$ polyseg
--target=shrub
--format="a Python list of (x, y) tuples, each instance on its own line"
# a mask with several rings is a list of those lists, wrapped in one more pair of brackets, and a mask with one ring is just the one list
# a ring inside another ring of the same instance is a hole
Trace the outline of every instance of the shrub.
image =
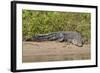
[(74, 12), (63, 12), (47, 11), (37, 11), (27, 10), (23, 10), (22, 13), (22, 27), (23, 37), (30, 37), (37, 34), (42, 34), (51, 32), (64, 31), (75, 31), (80, 32), (87, 41), (89, 41), (91, 36), (90, 37), (91, 33), (90, 31), (91, 29), (91, 17), (90, 13), (80, 13), (76, 12), (78, 13)]

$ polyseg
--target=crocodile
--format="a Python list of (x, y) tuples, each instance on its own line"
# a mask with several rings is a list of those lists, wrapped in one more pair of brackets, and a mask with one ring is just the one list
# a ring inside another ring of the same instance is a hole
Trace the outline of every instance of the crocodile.
[(40, 34), (32, 36), (33, 37), (26, 40), (27, 41), (39, 41), (37, 42), (46, 41), (53, 41), (66, 42), (71, 43), (77, 46), (82, 47), (83, 45), (83, 40), (82, 35), (78, 32), (74, 32), (76, 31), (72, 32), (74, 31), (69, 31), (65, 32), (55, 32), (44, 34)]

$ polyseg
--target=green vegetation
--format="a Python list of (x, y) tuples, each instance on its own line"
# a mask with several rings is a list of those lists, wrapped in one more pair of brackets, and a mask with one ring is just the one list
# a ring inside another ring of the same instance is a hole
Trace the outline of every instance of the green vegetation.
[(91, 14), (89, 13), (84, 13), (68, 12), (61, 12), (45, 11), (39, 11), (27, 10), (23, 10), (22, 13), (22, 24), (23, 30), (22, 28), (23, 33), (23, 37), (31, 37), (32, 35), (41, 34), (52, 32), (63, 31), (76, 31), (81, 33), (88, 42), (90, 40), (90, 36), (91, 32), (90, 33), (91, 27)]

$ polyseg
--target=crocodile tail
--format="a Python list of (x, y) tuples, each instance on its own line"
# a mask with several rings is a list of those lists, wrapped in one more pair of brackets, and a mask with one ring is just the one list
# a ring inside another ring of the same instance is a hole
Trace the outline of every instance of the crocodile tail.
[(35, 41), (47, 41), (49, 37), (49, 35), (47, 34), (42, 34), (40, 35), (36, 35), (32, 37), (32, 40)]

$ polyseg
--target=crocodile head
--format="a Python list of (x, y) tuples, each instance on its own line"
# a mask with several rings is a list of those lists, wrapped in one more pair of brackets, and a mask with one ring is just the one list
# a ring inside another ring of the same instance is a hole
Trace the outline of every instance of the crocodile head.
[(73, 39), (72, 42), (72, 44), (77, 45), (75, 46), (82, 47), (83, 45), (83, 41), (81, 40), (77, 40)]

